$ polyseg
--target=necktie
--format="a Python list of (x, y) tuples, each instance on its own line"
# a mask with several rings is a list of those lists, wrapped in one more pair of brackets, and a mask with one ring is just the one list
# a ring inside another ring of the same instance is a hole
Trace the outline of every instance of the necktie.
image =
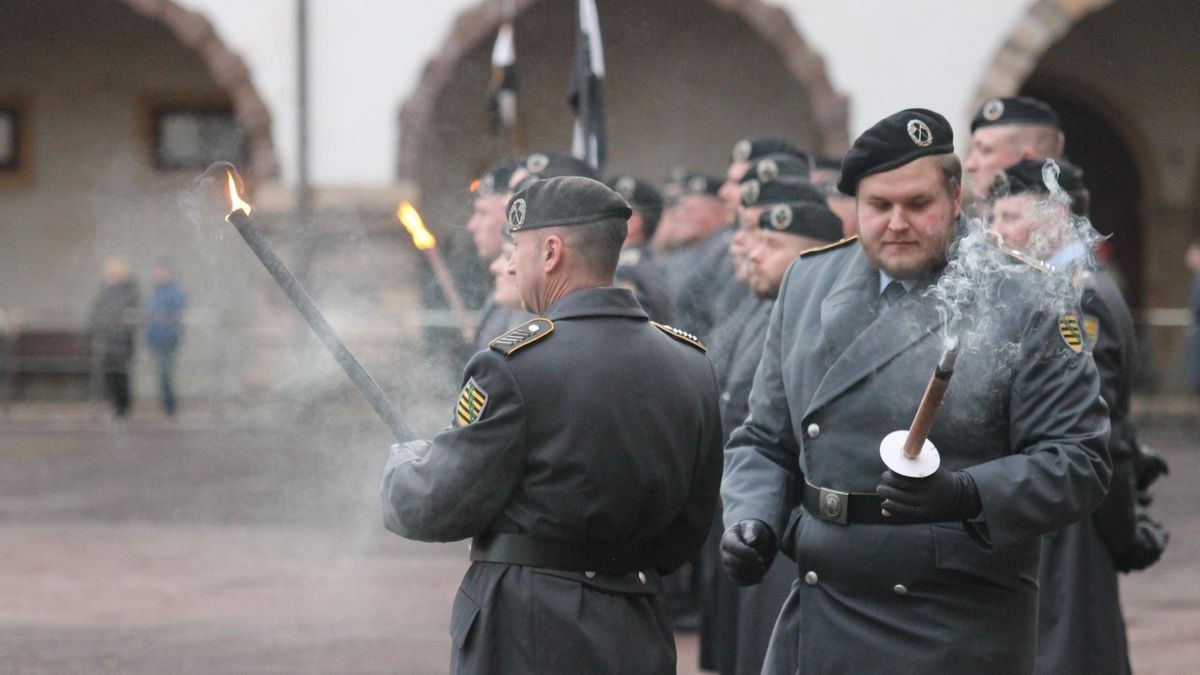
[(881, 294), (880, 303), (881, 311), (886, 311), (903, 297), (907, 291), (901, 282), (892, 279), (886, 286)]

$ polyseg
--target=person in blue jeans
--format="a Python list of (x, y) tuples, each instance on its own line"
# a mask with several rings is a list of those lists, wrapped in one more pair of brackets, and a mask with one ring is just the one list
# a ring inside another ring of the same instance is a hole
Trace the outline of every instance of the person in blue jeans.
[(168, 259), (160, 258), (153, 272), (154, 286), (145, 317), (145, 334), (147, 345), (155, 359), (159, 373), (160, 398), (164, 413), (168, 416), (173, 416), (176, 409), (176, 401), (173, 384), (173, 367), (183, 333), (182, 317), (186, 306), (186, 297), (181, 283), (177, 280), (172, 262)]

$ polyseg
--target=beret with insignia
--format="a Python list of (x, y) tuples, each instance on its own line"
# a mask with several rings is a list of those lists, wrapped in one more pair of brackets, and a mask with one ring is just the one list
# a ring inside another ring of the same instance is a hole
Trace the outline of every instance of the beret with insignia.
[(826, 242), (832, 242), (843, 238), (843, 229), (841, 219), (829, 209), (823, 200), (818, 202), (804, 201), (776, 204), (767, 208), (760, 216), (759, 223), (762, 229), (788, 234), (808, 237)]
[(598, 181), (588, 178), (576, 176), (564, 176), (548, 179), (538, 180), (516, 193), (508, 203), (507, 214), (507, 232), (550, 227), (580, 225), (597, 222), (610, 218), (628, 219), (633, 212), (620, 195)]
[(846, 195), (855, 196), (859, 182), (865, 177), (895, 169), (919, 158), (932, 155), (950, 154), (954, 152), (952, 129), (946, 118), (936, 112), (925, 109), (914, 108), (903, 110), (887, 117), (873, 125), (857, 138), (843, 160), (841, 176), (837, 188)]
[(519, 184), (515, 186), (514, 191), (523, 189), (536, 180), (562, 176), (579, 176), (599, 180), (599, 176), (591, 165), (571, 155), (556, 151), (544, 150), (531, 153), (522, 160), (521, 167), (528, 171), (529, 175), (521, 180)]
[(1050, 190), (1045, 181), (1045, 173), (1048, 169), (1052, 175), (1055, 170), (1046, 165), (1051, 164), (1057, 167), (1057, 182), (1064, 192), (1071, 193), (1084, 189), (1083, 172), (1079, 167), (1065, 160), (1050, 160), (1026, 158), (996, 176), (992, 189), (992, 197), (1013, 196), (1021, 194), (1049, 194)]
[(769, 183), (778, 178), (789, 178), (809, 180), (811, 168), (807, 162), (790, 155), (775, 154), (766, 156), (751, 162), (749, 167), (740, 180), (742, 182), (752, 179), (757, 180), (761, 183)]
[(478, 178), (472, 189), (476, 197), (484, 197), (509, 193), (508, 183), (514, 171), (522, 165), (514, 160), (507, 160), (489, 168), (482, 174)]
[(630, 175), (617, 175), (606, 181), (607, 186), (622, 196), (631, 208), (638, 210), (657, 210), (663, 207), (663, 198), (659, 191), (646, 181)]
[(1053, 109), (1043, 101), (1027, 96), (995, 98), (985, 101), (975, 116), (970, 127), (972, 132), (982, 127), (997, 125), (1026, 125), (1047, 126), (1060, 129), (1059, 118)]
[(794, 178), (781, 178), (767, 183), (763, 183), (753, 178), (740, 182), (741, 196), (741, 202), (744, 207), (749, 207), (788, 202), (811, 201), (825, 203), (825, 199), (822, 193), (806, 179)]
[(675, 205), (680, 198), (689, 195), (703, 195), (716, 198), (723, 181), (715, 177), (685, 170), (678, 170), (673, 173), (672, 177), (664, 187), (663, 192), (666, 205)]
[(809, 155), (792, 143), (782, 138), (767, 136), (739, 140), (733, 147), (731, 154), (731, 162), (750, 162), (765, 156), (782, 154), (790, 156), (807, 163), (811, 163)]

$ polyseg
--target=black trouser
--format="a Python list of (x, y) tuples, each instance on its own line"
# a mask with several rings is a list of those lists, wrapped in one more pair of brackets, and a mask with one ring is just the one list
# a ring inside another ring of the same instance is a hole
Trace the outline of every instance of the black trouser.
[(159, 369), (159, 378), (160, 400), (165, 414), (169, 416), (175, 414), (176, 404), (173, 385), (173, 372), (176, 350), (155, 351), (154, 355)]
[(110, 371), (105, 373), (104, 384), (107, 398), (112, 402), (115, 414), (120, 417), (126, 416), (131, 403), (131, 397), (128, 371)]

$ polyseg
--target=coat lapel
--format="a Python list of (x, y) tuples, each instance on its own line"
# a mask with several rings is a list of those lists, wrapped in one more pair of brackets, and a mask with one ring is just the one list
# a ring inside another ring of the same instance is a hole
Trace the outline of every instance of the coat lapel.
[(852, 273), (858, 280), (866, 276), (871, 282), (864, 290), (837, 289), (822, 303), (822, 323), (831, 361), (809, 404), (806, 415), (822, 406), (883, 366), (915, 343), (937, 332), (940, 328), (942, 320), (934, 300), (923, 295), (929, 284), (921, 283), (881, 316), (877, 311), (878, 275), (866, 261), (865, 256), (858, 255), (853, 265), (865, 264), (873, 276), (859, 271)]

